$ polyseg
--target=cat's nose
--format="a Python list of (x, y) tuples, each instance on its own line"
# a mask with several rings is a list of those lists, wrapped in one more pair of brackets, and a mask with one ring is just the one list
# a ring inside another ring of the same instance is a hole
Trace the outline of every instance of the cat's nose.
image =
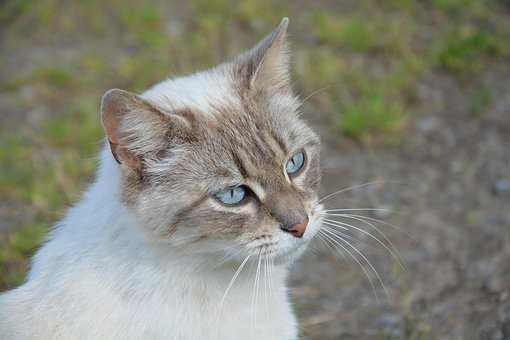
[(304, 221), (302, 223), (298, 223), (290, 226), (282, 225), (281, 228), (282, 230), (290, 233), (294, 236), (300, 238), (302, 237), (306, 230), (309, 220), (307, 216)]

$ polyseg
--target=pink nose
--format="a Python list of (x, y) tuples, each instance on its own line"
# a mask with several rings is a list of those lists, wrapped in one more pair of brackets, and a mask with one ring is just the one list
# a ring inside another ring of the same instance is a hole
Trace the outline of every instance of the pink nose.
[(305, 232), (309, 221), (309, 219), (307, 218), (301, 223), (293, 225), (289, 228), (284, 230), (290, 233), (296, 237), (301, 238)]

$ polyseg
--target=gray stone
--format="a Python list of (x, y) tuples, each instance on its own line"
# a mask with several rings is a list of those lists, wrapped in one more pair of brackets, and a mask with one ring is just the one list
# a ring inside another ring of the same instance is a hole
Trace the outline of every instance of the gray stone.
[(501, 179), (499, 180), (498, 180), (493, 184), (492, 191), (497, 195), (510, 195), (510, 179)]

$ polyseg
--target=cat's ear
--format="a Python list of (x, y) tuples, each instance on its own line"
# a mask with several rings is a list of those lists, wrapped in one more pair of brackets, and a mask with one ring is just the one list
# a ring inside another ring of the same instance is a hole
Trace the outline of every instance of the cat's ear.
[(290, 52), (287, 40), (287, 31), (289, 20), (284, 17), (278, 27), (268, 35), (253, 48), (239, 58), (240, 63), (243, 71), (242, 74), (246, 81), (245, 83), (251, 89), (275, 91), (286, 91), (290, 90)]
[(170, 139), (169, 135), (172, 130), (181, 129), (187, 124), (183, 118), (173, 114), (164, 113), (153, 105), (135, 94), (117, 89), (112, 89), (104, 94), (101, 104), (101, 117), (103, 126), (110, 145), (112, 154), (117, 162), (136, 172), (139, 176), (143, 177), (145, 158), (149, 157), (156, 158), (159, 152), (168, 148)]

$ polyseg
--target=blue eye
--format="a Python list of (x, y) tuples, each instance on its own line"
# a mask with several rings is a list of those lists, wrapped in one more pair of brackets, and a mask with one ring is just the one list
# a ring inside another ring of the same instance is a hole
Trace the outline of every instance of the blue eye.
[(286, 166), (286, 170), (289, 175), (291, 175), (295, 174), (303, 167), (305, 159), (304, 151), (300, 151), (292, 156), (290, 160), (287, 162)]
[(228, 188), (219, 192), (215, 194), (215, 197), (221, 202), (226, 205), (235, 205), (240, 203), (244, 199), (246, 195), (246, 191), (244, 187), (242, 186), (238, 186), (236, 187)]

